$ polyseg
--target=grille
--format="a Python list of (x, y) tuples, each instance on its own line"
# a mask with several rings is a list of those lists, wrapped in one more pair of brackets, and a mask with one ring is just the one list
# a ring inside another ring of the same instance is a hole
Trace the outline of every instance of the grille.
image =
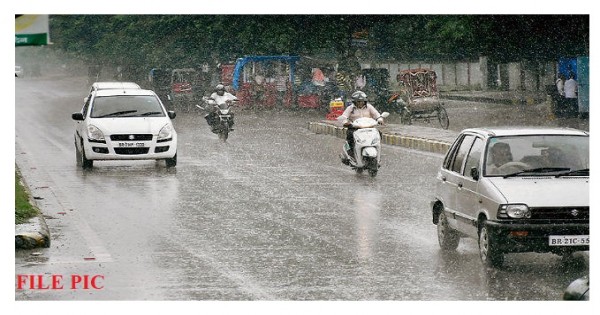
[(557, 208), (531, 208), (532, 214), (531, 219), (536, 220), (544, 219), (551, 220), (589, 220), (589, 207), (559, 207)]
[(149, 148), (116, 148), (114, 149), (116, 154), (125, 155), (132, 155), (147, 154), (149, 150)]
[(111, 135), (110, 137), (112, 141), (148, 141), (152, 140), (152, 134), (118, 134), (116, 135)]

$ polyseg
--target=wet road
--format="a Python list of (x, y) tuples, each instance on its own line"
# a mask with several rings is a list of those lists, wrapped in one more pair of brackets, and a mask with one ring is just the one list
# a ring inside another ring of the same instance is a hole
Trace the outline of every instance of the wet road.
[(87, 89), (84, 80), (16, 80), (16, 160), (38, 201), (46, 208), (47, 221), (53, 236), (51, 248), (16, 252), (15, 273), (41, 275), (46, 281), (52, 275), (62, 275), (68, 286), (72, 275), (100, 275), (101, 289), (50, 290), (28, 289), (15, 291), (16, 300), (342, 300), (346, 301), (383, 300), (413, 301), (454, 300), (560, 300), (564, 289), (573, 280), (587, 273), (587, 267), (576, 263), (564, 264), (558, 256), (547, 254), (507, 254), (505, 268), (495, 271), (485, 270), (480, 264), (475, 240), (462, 240), (456, 254), (445, 256), (440, 252), (429, 208), (435, 172), (443, 156), (384, 145), (382, 168), (376, 178), (356, 174), (338, 161), (337, 154), (344, 140), (329, 136), (313, 134), (306, 129), (307, 122), (323, 118), (323, 113), (237, 111), (236, 129), (225, 144), (207, 129), (200, 112), (178, 114), (174, 121), (179, 137), (178, 166), (167, 170), (163, 162), (146, 161), (124, 162), (95, 162), (93, 170), (83, 171), (75, 165), (72, 112), (79, 111)]

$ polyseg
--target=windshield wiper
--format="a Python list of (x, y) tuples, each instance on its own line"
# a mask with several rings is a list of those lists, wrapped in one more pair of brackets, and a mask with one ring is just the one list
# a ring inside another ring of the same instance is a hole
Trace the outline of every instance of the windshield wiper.
[(554, 176), (556, 177), (567, 176), (572, 175), (589, 176), (589, 168), (585, 168), (583, 169), (579, 169), (561, 173), (560, 173)]
[(524, 174), (531, 173), (546, 173), (564, 171), (569, 171), (570, 169), (571, 168), (563, 167), (538, 167), (540, 168), (527, 169), (512, 173), (504, 175), (503, 178), (513, 177)]
[(128, 114), (137, 112), (137, 110), (126, 110), (128, 111), (124, 111), (114, 112), (109, 114), (101, 115), (103, 116), (99, 116), (96, 118), (101, 118), (115, 116), (119, 116), (124, 114)]
[(152, 112), (147, 112), (140, 115), (141, 116), (143, 116), (158, 115), (163, 113), (159, 111), (154, 111)]

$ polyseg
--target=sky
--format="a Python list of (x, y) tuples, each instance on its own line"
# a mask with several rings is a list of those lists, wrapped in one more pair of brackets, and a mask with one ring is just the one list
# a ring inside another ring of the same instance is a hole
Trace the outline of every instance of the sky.
[[(8, 251), (12, 250), (12, 217), (14, 165), (14, 147), (11, 143), (15, 137), (14, 118), (14, 84), (11, 71), (15, 61), (14, 50), (9, 46), (14, 42), (12, 20), (15, 14), (229, 14), (531, 14), (590, 14), (592, 46), (598, 41), (594, 38), (597, 27), (597, 11), (592, 9), (593, 1), (585, 0), (558, 1), (554, 0), (538, 1), (445, 1), (441, 0), (421, 1), (372, 0), (368, 1), (327, 1), (305, 0), (294, 3), (287, 1), (252, 1), (178, 0), (162, 1), (158, 4), (151, 4), (147, 1), (125, 1), (107, 0), (99, 2), (49, 1), (20, 0), (3, 2), (1, 12), (3, 55), (0, 62), (2, 66), (2, 93), (11, 96), (4, 103), (0, 126), (1, 133), (9, 142), (2, 158), (0, 173), (2, 191), (1, 204), (4, 213), (1, 240), (2, 248)], [(0, 276), (1, 299), (10, 305), (11, 309), (27, 307), (27, 312), (40, 311), (51, 314), (69, 314), (77, 311), (92, 314), (114, 310), (133, 309), (151, 314), (161, 314), (178, 310), (194, 313), (224, 314), (228, 313), (245, 314), (251, 313), (272, 314), (278, 313), (303, 314), (341, 313), (346, 314), (411, 313), (424, 314), (442, 311), (448, 314), (469, 314), (477, 311), (494, 314), (512, 310), (521, 315), (524, 310), (547, 314), (584, 313), (597, 303), (592, 291), (592, 303), (538, 302), (513, 303), (509, 302), (305, 302), (143, 302), (109, 303), (82, 302), (74, 303), (50, 303), (14, 302), (14, 261), (6, 258)], [(592, 215), (592, 234), (597, 235), (600, 216)], [(594, 169), (597, 161), (597, 142), (592, 141), (592, 162)], [(600, 261), (597, 252), (590, 252), (592, 262)], [(590, 88), (591, 100), (597, 99), (597, 89)], [(599, 191), (592, 180), (590, 192)], [(590, 120), (596, 120), (595, 109), (592, 109)], [(598, 203), (592, 195), (592, 209)], [(590, 123), (591, 134), (595, 134), (594, 124)], [(597, 269), (592, 268), (591, 273), (594, 279)], [(594, 73), (592, 69), (590, 81), (594, 81)], [(598, 47), (591, 47), (590, 52), (595, 52)], [(591, 65), (595, 64), (591, 57)]]

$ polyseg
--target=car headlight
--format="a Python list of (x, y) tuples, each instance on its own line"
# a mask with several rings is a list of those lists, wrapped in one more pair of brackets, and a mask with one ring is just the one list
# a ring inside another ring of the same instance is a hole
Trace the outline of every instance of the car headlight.
[(104, 143), (105, 139), (104, 135), (101, 130), (97, 127), (93, 125), (88, 125), (87, 130), (87, 136), (89, 141), (96, 142), (100, 142)]
[(169, 140), (172, 138), (173, 132), (173, 128), (171, 124), (169, 123), (167, 124), (160, 129), (162, 130), (159, 131), (157, 140), (160, 141), (164, 141)]
[(523, 204), (511, 204), (507, 205), (501, 205), (498, 214), (498, 218), (513, 218), (518, 219), (527, 218), (531, 218), (531, 212), (527, 205)]

